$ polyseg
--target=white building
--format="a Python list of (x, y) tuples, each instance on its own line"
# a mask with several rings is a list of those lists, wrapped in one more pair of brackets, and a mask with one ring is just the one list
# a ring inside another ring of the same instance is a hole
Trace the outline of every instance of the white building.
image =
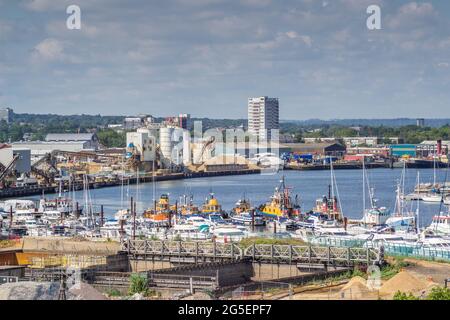
[(89, 151), (94, 151), (94, 149), (90, 148), (90, 143), (86, 141), (82, 141), (58, 142), (36, 141), (30, 141), (26, 142), (16, 142), (12, 143), (13, 148), (22, 149), (31, 149), (31, 159), (33, 163), (41, 158), (47, 154), (57, 150), (60, 151), (74, 152)]
[(279, 102), (278, 98), (270, 98), (266, 96), (265, 97), (249, 98), (248, 101), (248, 129), (249, 133), (257, 136), (261, 139), (266, 140), (270, 140), (272, 136), (270, 131), (273, 129), (279, 129)]
[(375, 146), (379, 144), (379, 138), (377, 137), (343, 137), (342, 139), (347, 147), (352, 147), (364, 145), (369, 146)]
[(139, 156), (140, 160), (144, 162), (154, 161), (156, 157), (156, 138), (147, 130), (139, 128), (137, 132), (127, 132), (127, 151), (128, 155), (134, 154)]

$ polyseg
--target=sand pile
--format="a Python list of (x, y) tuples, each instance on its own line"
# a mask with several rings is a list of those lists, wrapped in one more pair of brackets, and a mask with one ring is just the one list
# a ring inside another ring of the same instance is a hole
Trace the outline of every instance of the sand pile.
[(387, 281), (383, 284), (379, 291), (380, 295), (394, 295), (398, 291), (406, 293), (411, 293), (415, 295), (421, 295), (424, 291), (428, 291), (434, 283), (417, 278), (408, 272), (406, 271), (402, 271)]
[(367, 287), (365, 279), (359, 276), (355, 276), (357, 277), (354, 277), (339, 291), (338, 296), (341, 299), (362, 299), (367, 298), (367, 295), (372, 293), (372, 291)]

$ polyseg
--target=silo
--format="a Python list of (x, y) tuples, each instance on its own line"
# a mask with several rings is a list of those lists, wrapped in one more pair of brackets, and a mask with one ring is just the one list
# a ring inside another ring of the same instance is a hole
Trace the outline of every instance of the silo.
[(183, 133), (183, 164), (187, 166), (187, 165), (191, 164), (191, 139), (190, 132), (186, 130)]
[(173, 147), (172, 136), (174, 129), (175, 128), (167, 127), (163, 127), (165, 128), (160, 128), (160, 147), (164, 165), (168, 168), (172, 163), (172, 151)]

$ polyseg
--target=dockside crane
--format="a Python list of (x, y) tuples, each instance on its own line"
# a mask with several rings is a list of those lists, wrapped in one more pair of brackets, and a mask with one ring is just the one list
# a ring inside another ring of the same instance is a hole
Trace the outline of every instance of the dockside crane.
[(0, 183), (3, 183), (4, 179), (14, 170), (16, 162), (19, 160), (20, 156), (19, 154), (16, 154), (10, 162), (6, 167), (2, 164), (0, 164), (1, 168), (0, 169), (2, 170), (0, 174)]

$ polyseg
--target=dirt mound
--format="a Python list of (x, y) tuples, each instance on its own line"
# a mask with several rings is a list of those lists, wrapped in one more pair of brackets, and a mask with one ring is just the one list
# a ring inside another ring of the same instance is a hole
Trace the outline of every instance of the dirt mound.
[(365, 279), (359, 276), (355, 276), (357, 277), (354, 277), (339, 291), (338, 296), (341, 299), (363, 299), (368, 296), (367, 295), (371, 293), (371, 290), (367, 287)]
[(432, 283), (417, 278), (407, 271), (402, 271), (387, 281), (383, 284), (379, 291), (381, 295), (394, 295), (398, 290), (405, 293), (420, 294), (430, 288)]

